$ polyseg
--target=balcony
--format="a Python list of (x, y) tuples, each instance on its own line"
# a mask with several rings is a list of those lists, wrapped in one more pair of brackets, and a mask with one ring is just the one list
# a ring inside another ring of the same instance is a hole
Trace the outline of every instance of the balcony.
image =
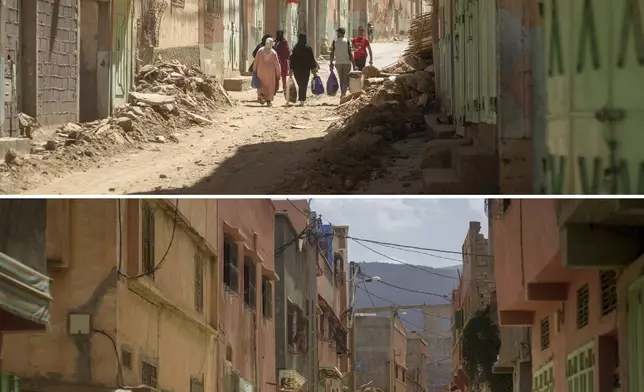
[(641, 254), (641, 245), (644, 241), (644, 199), (603, 199), (577, 200), (557, 200), (556, 208), (562, 251), (561, 263), (568, 268), (595, 269), (615, 269), (624, 267), (637, 259)]

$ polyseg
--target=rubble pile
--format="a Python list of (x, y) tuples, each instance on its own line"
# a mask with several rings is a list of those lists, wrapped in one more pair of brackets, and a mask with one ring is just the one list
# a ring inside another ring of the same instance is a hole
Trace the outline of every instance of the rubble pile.
[[(135, 147), (147, 142), (164, 143), (170, 141), (178, 142), (177, 131), (198, 125), (203, 126), (215, 125), (212, 115), (235, 104), (220, 84), (215, 79), (204, 74), (198, 66), (186, 67), (178, 62), (160, 61), (141, 67), (135, 78), (135, 85), (129, 95), (127, 104), (114, 110), (112, 117), (87, 123), (69, 123), (61, 126), (45, 140), (33, 142), (31, 157), (41, 161), (53, 157), (64, 161), (68, 158), (79, 160), (82, 156), (108, 155), (121, 149)], [(36, 122), (28, 116), (21, 116), (21, 125), (31, 133)]]
[(408, 44), (401, 57), (397, 62), (387, 67), (383, 68), (382, 72), (398, 74), (424, 69), (433, 64), (432, 23), (432, 13), (426, 13), (420, 15), (413, 19), (408, 36)]

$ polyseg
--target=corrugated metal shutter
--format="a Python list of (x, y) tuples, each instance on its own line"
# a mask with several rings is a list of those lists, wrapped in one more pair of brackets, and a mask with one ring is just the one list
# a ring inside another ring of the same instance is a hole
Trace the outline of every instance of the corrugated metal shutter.
[(568, 388), (568, 392), (594, 392), (595, 370), (595, 346), (594, 341), (583, 346), (567, 356), (566, 365), (566, 375)]
[(6, 373), (0, 373), (0, 392), (20, 392), (20, 379), (16, 376)]

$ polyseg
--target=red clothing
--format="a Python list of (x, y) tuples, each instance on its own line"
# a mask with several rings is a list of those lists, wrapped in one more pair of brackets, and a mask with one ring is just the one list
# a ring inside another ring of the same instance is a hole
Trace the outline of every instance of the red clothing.
[(367, 58), (368, 53), (366, 48), (370, 48), (370, 42), (366, 37), (362, 36), (358, 36), (352, 39), (352, 44), (354, 48), (354, 59), (360, 59)]
[(284, 41), (276, 43), (273, 49), (277, 52), (281, 68), (281, 76), (285, 77), (288, 73), (289, 67), (290, 49), (287, 41)]

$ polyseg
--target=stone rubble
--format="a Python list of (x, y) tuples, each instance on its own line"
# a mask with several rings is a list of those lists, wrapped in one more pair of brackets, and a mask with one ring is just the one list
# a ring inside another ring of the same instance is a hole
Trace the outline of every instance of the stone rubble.
[[(46, 141), (32, 142), (32, 153), (19, 160), (10, 157), (4, 161), (15, 164), (31, 159), (41, 161), (52, 158), (76, 161), (82, 157), (92, 157), (96, 155), (108, 155), (122, 148), (140, 147), (145, 143), (163, 143), (167, 140), (179, 142), (175, 134), (195, 126), (211, 126), (217, 123), (212, 116), (235, 103), (215, 78), (205, 75), (198, 66), (187, 67), (176, 61), (160, 61), (141, 67), (135, 78), (135, 84), (129, 95), (127, 104), (115, 109), (112, 117), (87, 123), (70, 123), (60, 126)], [(21, 131), (31, 137), (33, 130), (39, 126), (34, 119), (21, 113), (20, 118)]]

